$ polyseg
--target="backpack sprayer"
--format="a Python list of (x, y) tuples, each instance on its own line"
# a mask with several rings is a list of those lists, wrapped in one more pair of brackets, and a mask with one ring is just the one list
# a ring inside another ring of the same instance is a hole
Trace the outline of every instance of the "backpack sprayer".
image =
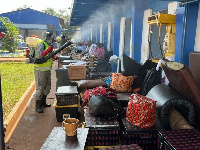
[(49, 53), (49, 55), (45, 57), (43, 57), (40, 59), (33, 58), (33, 56), (29, 55), (29, 58), (30, 62), (37, 63), (35, 64), (40, 64), (44, 63), (49, 59), (61, 51), (65, 48), (71, 45), (72, 43), (73, 42), (69, 41), (67, 42), (57, 50)]
[[(58, 50), (50, 52), (46, 57), (43, 57), (40, 59), (35, 58), (35, 48), (37, 45), (39, 39), (34, 37), (28, 37), (27, 39), (27, 43), (30, 47), (34, 48), (30, 55), (29, 54), (29, 59), (30, 63), (33, 63), (40, 64), (44, 63), (49, 59), (61, 51), (65, 48), (71, 45), (73, 43), (70, 41), (68, 41), (59, 48)], [(55, 35), (48, 32), (44, 32), (43, 37), (43, 38), (47, 40), (48, 39), (52, 40), (51, 41), (51, 43), (54, 43), (55, 39)]]

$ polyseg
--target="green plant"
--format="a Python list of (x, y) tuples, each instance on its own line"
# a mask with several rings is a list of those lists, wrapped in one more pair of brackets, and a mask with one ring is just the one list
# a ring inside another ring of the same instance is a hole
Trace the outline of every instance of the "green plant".
[(2, 62), (1, 64), (0, 62), (1, 79), (2, 89), (3, 109), (4, 120), (6, 117), (11, 111), (14, 106), (18, 101), (33, 81), (34, 79), (34, 65), (32, 64), (27, 64), (24, 62)]
[(3, 47), (2, 45), (3, 50), (8, 50), (10, 52), (15, 52), (15, 51), (17, 48), (17, 35), (19, 34), (19, 30), (17, 26), (13, 23), (11, 22), (9, 18), (5, 17), (0, 17), (0, 21), (2, 22), (2, 28), (4, 28), (6, 32), (5, 36), (2, 41), (3, 41)]

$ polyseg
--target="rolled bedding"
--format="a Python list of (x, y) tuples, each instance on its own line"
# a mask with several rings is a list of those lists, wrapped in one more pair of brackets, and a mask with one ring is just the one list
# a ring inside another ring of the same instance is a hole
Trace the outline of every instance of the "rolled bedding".
[(187, 99), (168, 86), (163, 84), (158, 84), (151, 89), (146, 96), (147, 97), (157, 101), (156, 106), (157, 117), (160, 119), (160, 122), (163, 128), (167, 130), (171, 129), (170, 128), (169, 113), (171, 108), (173, 107), (178, 111), (179, 111), (189, 124), (192, 125), (194, 124), (195, 113), (195, 109), (191, 101)]

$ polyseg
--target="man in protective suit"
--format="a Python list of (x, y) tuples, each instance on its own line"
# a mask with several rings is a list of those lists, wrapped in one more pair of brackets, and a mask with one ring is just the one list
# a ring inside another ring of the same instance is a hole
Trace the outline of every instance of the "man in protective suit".
[[(46, 107), (50, 107), (51, 105), (46, 103), (46, 98), (50, 91), (51, 87), (51, 72), (53, 61), (55, 58), (50, 57), (47, 61), (41, 64), (39, 64), (35, 63), (34, 69), (36, 88), (36, 90), (34, 94), (34, 99), (36, 100), (35, 111), (39, 113), (43, 113), (43, 109), (42, 108)], [(38, 44), (35, 50), (35, 59), (40, 59), (43, 57), (47, 57), (53, 50), (53, 46), (49, 46), (52, 44), (52, 34), (49, 32), (43, 32), (42, 37), (43, 37), (43, 41), (41, 40)]]

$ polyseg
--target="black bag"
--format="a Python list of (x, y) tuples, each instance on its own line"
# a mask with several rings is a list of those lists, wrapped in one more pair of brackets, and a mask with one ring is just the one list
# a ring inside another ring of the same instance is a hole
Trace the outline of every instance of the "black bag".
[(119, 116), (124, 112), (124, 108), (119, 105), (121, 104), (119, 104), (117, 99), (114, 99), (99, 95), (92, 95), (92, 96), (89, 101), (88, 104), (89, 108), (92, 112), (94, 115), (98, 116), (102, 116), (110, 118), (114, 118)]
[(121, 73), (126, 76), (132, 76), (134, 75), (139, 76), (139, 71), (138, 71), (142, 66), (142, 65), (134, 60), (128, 56), (124, 54), (122, 54), (120, 58), (121, 60)]
[(161, 84), (161, 69), (158, 70), (158, 71), (154, 68), (153, 68), (149, 70), (146, 75), (142, 85), (139, 91), (137, 92), (140, 94), (144, 96), (146, 96), (149, 91), (155, 86), (159, 84)]

